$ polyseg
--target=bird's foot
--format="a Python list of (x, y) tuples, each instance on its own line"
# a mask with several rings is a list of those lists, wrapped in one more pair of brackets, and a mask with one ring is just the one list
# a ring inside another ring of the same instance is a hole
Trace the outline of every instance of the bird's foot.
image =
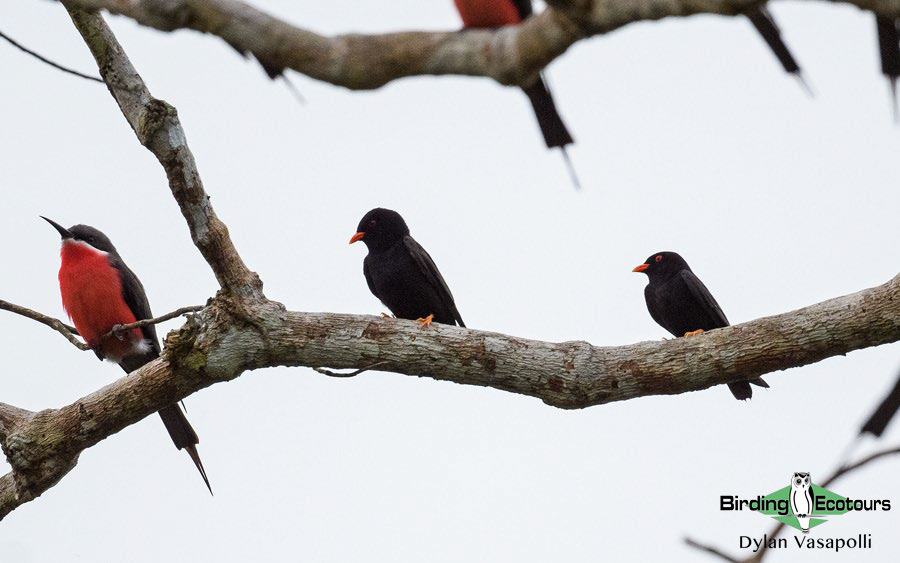
[(419, 318), (415, 321), (420, 323), (420, 328), (425, 328), (429, 326), (432, 324), (434, 316), (433, 314), (429, 314), (428, 316), (424, 318)]
[(110, 331), (117, 339), (121, 341), (125, 339), (125, 335), (122, 329), (123, 324), (115, 324)]
[(698, 329), (698, 330), (687, 332), (684, 335), (685, 337), (698, 335), (699, 334), (703, 333), (705, 331), (702, 329)]
[(383, 318), (396, 318), (395, 316), (384, 312), (381, 312), (380, 315)]

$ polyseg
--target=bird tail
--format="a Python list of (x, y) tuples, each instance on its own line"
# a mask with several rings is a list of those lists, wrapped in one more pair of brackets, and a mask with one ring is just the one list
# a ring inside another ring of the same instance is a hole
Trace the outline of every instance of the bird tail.
[(531, 85), (523, 88), (532, 105), (547, 148), (563, 147), (574, 142), (562, 119), (557, 110), (551, 94), (543, 78), (539, 76), (537, 81)]
[(212, 495), (211, 487), (196, 446), (199, 442), (199, 438), (182, 411), (177, 404), (173, 404), (159, 411), (159, 414), (167, 430), (175, 445), (179, 450), (184, 449), (188, 453)]
[(761, 387), (768, 388), (769, 386), (762, 378), (758, 377), (750, 380), (728, 383), (729, 390), (737, 400), (748, 400), (752, 398), (752, 391), (751, 384)]
[(876, 16), (876, 21), (882, 72), (888, 78), (892, 99), (892, 111), (894, 115), (895, 122), (900, 122), (900, 112), (897, 108), (897, 81), (900, 76), (900, 30), (898, 30), (898, 20), (891, 17)]
[(803, 79), (801, 69), (783, 40), (779, 29), (775, 21), (764, 5), (759, 5), (745, 12), (745, 14), (762, 37), (779, 61), (786, 72), (798, 76), (808, 91), (810, 89)]

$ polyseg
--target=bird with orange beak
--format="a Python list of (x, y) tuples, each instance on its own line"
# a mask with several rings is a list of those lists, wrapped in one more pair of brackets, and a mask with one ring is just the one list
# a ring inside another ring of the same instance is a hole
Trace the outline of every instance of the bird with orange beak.
[[(634, 268), (632, 272), (639, 272), (648, 275), (649, 282), (644, 291), (646, 303), (651, 316), (656, 322), (676, 337), (697, 335), (707, 330), (729, 326), (729, 322), (721, 308), (701, 280), (696, 276), (683, 258), (678, 253), (665, 251), (653, 254), (643, 263)], [(758, 386), (769, 388), (768, 384), (760, 377), (748, 380), (728, 383), (728, 387), (737, 400), (746, 400), (752, 397), (751, 383)]]
[(368, 253), (364, 260), (363, 272), (370, 291), (398, 318), (419, 321), (425, 327), (434, 322), (465, 327), (450, 290), (430, 255), (411, 235), (406, 223), (399, 213), (390, 209), (376, 208), (365, 214), (350, 240), (350, 244), (361, 241), (368, 247)]

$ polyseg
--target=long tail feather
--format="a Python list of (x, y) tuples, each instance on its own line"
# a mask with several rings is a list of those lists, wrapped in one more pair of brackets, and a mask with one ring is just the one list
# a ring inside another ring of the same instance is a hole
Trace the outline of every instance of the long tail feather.
[(199, 438), (182, 411), (177, 404), (173, 404), (160, 410), (159, 414), (173, 442), (178, 449), (185, 449), (195, 464), (211, 494), (212, 490), (196, 446), (199, 442)]
[(808, 93), (812, 96), (812, 91), (803, 77), (801, 69), (783, 40), (779, 29), (774, 19), (763, 4), (749, 9), (745, 14), (765, 41), (786, 72), (796, 75)]
[(535, 83), (523, 88), (531, 102), (547, 147), (549, 148), (565, 146), (574, 142), (555, 106), (552, 96), (543, 78), (539, 78)]
[(896, 123), (900, 123), (900, 112), (897, 105), (897, 81), (900, 76), (900, 31), (898, 31), (898, 20), (888, 17), (876, 16), (876, 22), (882, 73), (888, 78), (891, 95), (892, 114)]

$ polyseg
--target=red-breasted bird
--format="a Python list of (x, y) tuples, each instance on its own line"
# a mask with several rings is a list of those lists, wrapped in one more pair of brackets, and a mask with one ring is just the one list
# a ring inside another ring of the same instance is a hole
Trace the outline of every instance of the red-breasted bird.
[[(652, 255), (643, 263), (634, 268), (632, 272), (643, 272), (649, 277), (649, 283), (645, 288), (645, 298), (648, 309), (652, 317), (656, 322), (675, 336), (692, 336), (708, 330), (729, 326), (729, 323), (722, 310), (702, 281), (696, 276), (683, 258), (675, 252), (659, 252)], [(729, 388), (736, 399), (741, 400), (750, 399), (752, 395), (751, 383), (755, 385), (768, 388), (768, 384), (758, 377), (747, 381), (727, 383)]]
[[(149, 302), (141, 282), (124, 262), (109, 238), (100, 231), (87, 225), (76, 225), (67, 229), (49, 219), (42, 217), (56, 229), (62, 237), (61, 260), (59, 279), (63, 306), (81, 336), (100, 359), (118, 363), (127, 374), (160, 356), (160, 351), (155, 326), (149, 325), (133, 329), (120, 338), (109, 333), (116, 326), (152, 318)], [(190, 456), (212, 494), (211, 488), (197, 449), (199, 438), (177, 403), (161, 409), (159, 414), (176, 447), (185, 450)]]
[[(497, 28), (520, 23), (532, 14), (532, 0), (453, 0), (465, 28)], [(543, 77), (539, 75), (534, 83), (523, 88), (531, 103), (546, 144), (548, 148), (560, 147), (574, 184), (580, 186), (565, 147), (574, 142), (559, 114), (549, 89)]]
[(420, 321), (424, 327), (433, 322), (465, 327), (450, 291), (433, 260), (421, 245), (410, 236), (410, 231), (400, 214), (389, 209), (375, 208), (365, 214), (350, 240), (350, 244), (362, 240), (368, 248), (363, 270), (370, 291), (398, 318)]

